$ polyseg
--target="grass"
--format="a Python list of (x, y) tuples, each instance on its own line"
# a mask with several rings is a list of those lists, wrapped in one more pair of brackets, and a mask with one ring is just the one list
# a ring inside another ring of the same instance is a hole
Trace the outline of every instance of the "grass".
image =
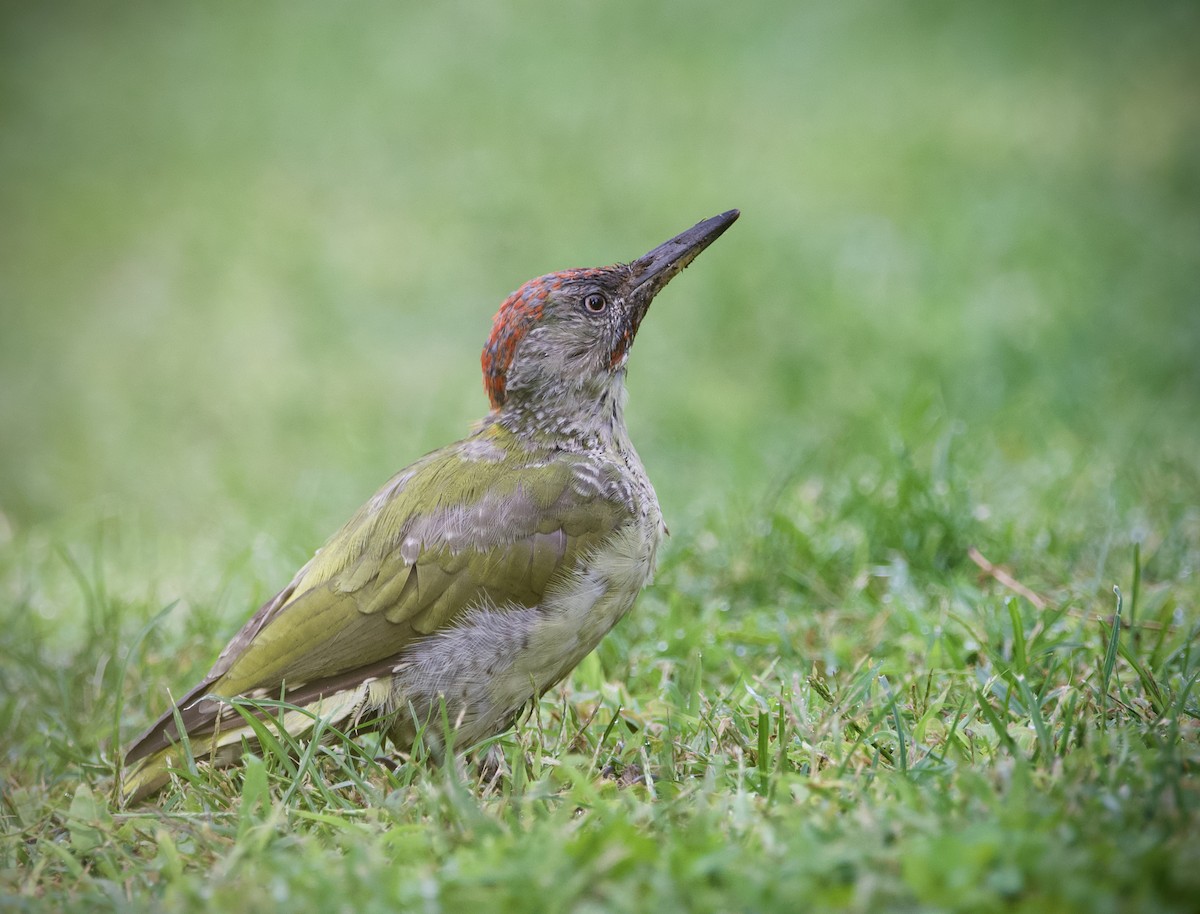
[[(525, 910), (1192, 911), (1200, 894), (1200, 613), (1200, 366), (1196, 14), (1191, 5), (769, 4), (541, 5), (512, 6), (168, 8), (142, 3), (6, 10), (0, 46), (0, 640), (0, 910)], [(208, 667), (226, 638), (395, 468), (460, 435), (483, 408), (476, 358), (493, 308), (510, 289), (540, 271), (632, 257), (695, 221), (733, 205), (744, 217), (658, 301), (633, 351), (629, 421), (672, 528), (655, 585), (569, 681), (496, 742), (503, 766), (383, 764), (372, 741), (272, 742), (240, 769), (189, 772), (154, 805), (121, 812), (108, 795), (117, 748)]]

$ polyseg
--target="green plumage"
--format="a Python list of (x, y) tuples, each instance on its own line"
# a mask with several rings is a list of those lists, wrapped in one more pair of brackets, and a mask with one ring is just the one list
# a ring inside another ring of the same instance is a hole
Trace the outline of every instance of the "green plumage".
[[(320, 697), (323, 681), (335, 692), (347, 677), (358, 680), (379, 672), (373, 668), (402, 654), (414, 642), (451, 624), (468, 606), (531, 607), (539, 605), (556, 575), (572, 569), (630, 517), (631, 506), (576, 483), (580, 456), (518, 446), (510, 432), (492, 424), (472, 438), (429, 455), (395, 477), (317, 552), (286, 589), (269, 601), (230, 642), (205, 680), (177, 704), (197, 755), (220, 724), (225, 734), (237, 721), (220, 702), (193, 703), (205, 696)], [(131, 798), (163, 782), (172, 744), (177, 738), (173, 708), (130, 745), (122, 793)], [(477, 517), (469, 540), (454, 546), (444, 536), (455, 514), (491, 505), (509, 505), (502, 518)], [(423, 529), (414, 562), (405, 561), (401, 547), (406, 538)], [(469, 457), (482, 443), (490, 444), (488, 460)], [(611, 492), (620, 490), (616, 479), (609, 479)]]
[(122, 801), (133, 802), (158, 790), (180, 760), (179, 739), (186, 732), (195, 758), (225, 765), (237, 758), (254, 733), (228, 699), (282, 699), (309, 712), (285, 715), (288, 731), (309, 729), (314, 715), (334, 726), (372, 724), (383, 728), (403, 751), (440, 708), (446, 708), (464, 748), (507, 727), (522, 707), (566, 676), (628, 610), (651, 574), (664, 529), (655, 495), (623, 426), (624, 368), (629, 346), (655, 294), (737, 218), (734, 210), (699, 224), (629, 265), (551, 274), (526, 284), (501, 306), (482, 360), (492, 411), (472, 436), (420, 459), (392, 479), (234, 636), (205, 677), (128, 747), (121, 785)]

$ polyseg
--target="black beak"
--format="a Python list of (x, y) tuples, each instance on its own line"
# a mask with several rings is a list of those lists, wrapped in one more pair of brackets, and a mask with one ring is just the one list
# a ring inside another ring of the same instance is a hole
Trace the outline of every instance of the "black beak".
[(633, 291), (630, 297), (642, 316), (657, 293), (727, 229), (740, 215), (739, 211), (734, 209), (708, 219), (665, 242), (630, 264)]

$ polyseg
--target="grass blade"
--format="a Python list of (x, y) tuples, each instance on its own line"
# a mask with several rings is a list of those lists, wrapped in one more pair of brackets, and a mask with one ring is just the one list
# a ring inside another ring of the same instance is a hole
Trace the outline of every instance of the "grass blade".
[(1100, 723), (1102, 730), (1107, 729), (1107, 709), (1109, 685), (1117, 657), (1120, 634), (1122, 609), (1123, 602), (1120, 588), (1114, 585), (1113, 590), (1116, 596), (1117, 601), (1101, 670)]
[(1018, 675), (1025, 676), (1028, 667), (1027, 663), (1026, 642), (1023, 623), (1017, 601), (1009, 597), (1006, 602), (1010, 618), (1013, 636), (1013, 666)]
[(1034, 728), (1037, 737), (1039, 757), (1044, 763), (1048, 763), (1054, 758), (1053, 742), (1039, 703), (1029, 686), (1024, 676), (1020, 675), (1014, 677), (1019, 691)]

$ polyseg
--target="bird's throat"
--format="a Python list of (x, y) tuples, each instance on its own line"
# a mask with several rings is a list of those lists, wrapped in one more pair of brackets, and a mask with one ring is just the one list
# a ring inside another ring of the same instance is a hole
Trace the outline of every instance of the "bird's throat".
[(491, 419), (527, 443), (572, 451), (595, 451), (619, 448), (628, 441), (624, 419), (626, 392), (623, 370), (581, 382), (545, 385), (535, 393), (522, 391), (519, 395), (511, 396)]

